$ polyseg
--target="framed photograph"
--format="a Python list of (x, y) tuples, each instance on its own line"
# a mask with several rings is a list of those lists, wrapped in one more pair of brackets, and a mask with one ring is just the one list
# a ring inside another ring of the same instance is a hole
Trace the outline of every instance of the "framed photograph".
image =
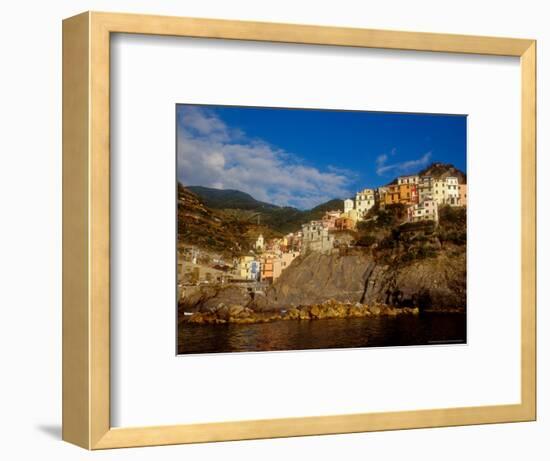
[(490, 423), (532, 421), (536, 418), (535, 254), (536, 44), (534, 40), (87, 12), (63, 21), (63, 440), (94, 449)]

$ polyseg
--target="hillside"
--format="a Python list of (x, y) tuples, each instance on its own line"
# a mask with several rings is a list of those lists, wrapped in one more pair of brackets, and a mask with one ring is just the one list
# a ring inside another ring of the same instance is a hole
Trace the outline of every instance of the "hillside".
[(229, 216), (235, 219), (259, 223), (278, 233), (294, 232), (300, 230), (302, 224), (312, 220), (321, 219), (326, 211), (338, 209), (343, 209), (343, 200), (334, 199), (319, 205), (309, 210), (302, 210), (292, 207), (283, 207), (256, 200), (250, 195), (240, 191), (215, 189), (199, 186), (190, 186), (186, 188), (200, 198), (204, 205), (221, 213), (219, 216)]
[(374, 305), (380, 303), (397, 307), (417, 307), (422, 311), (465, 312), (467, 299), (466, 274), (466, 214), (463, 208), (442, 207), (439, 226), (427, 221), (400, 225), (402, 206), (393, 206), (377, 215), (378, 219), (366, 222), (355, 233), (358, 245), (350, 248), (343, 248), (329, 255), (316, 252), (311, 252), (300, 255), (267, 290), (265, 296), (252, 299), (245, 291), (234, 288), (231, 292), (224, 290), (212, 292), (212, 287), (197, 292), (195, 297), (187, 300), (186, 309), (203, 311), (220, 304), (240, 304), (258, 312), (323, 303), (329, 300)]
[(255, 199), (249, 194), (236, 190), (227, 189), (227, 190), (211, 188), (200, 186), (187, 186), (188, 190), (199, 196), (205, 205), (211, 208), (218, 209), (233, 209), (252, 210), (256, 211), (280, 208), (275, 205), (259, 201)]
[(178, 184), (178, 200), (177, 205), (178, 221), (178, 245), (195, 245), (200, 248), (232, 256), (237, 256), (248, 252), (252, 247), (257, 237), (261, 233), (267, 238), (277, 237), (281, 235), (263, 225), (259, 225), (253, 221), (229, 215), (220, 210), (211, 209), (204, 204), (200, 197)]

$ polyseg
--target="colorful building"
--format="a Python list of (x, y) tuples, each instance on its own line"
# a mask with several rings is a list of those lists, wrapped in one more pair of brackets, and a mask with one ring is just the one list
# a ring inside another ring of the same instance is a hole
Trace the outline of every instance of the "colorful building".
[(386, 187), (384, 197), (384, 201), (382, 202), (384, 206), (396, 204), (400, 203), (400, 196), (401, 198), (400, 190), (400, 186), (397, 184), (393, 184)]
[(323, 217), (322, 220), (324, 226), (331, 230), (335, 228), (335, 224), (337, 219), (341, 217), (341, 211), (327, 211)]
[(351, 217), (347, 216), (342, 216), (336, 220), (335, 225), (335, 229), (338, 230), (354, 230), (356, 226), (356, 219), (352, 219)]
[(467, 206), (467, 184), (459, 184), (459, 206)]
[(407, 183), (398, 184), (399, 192), (399, 203), (406, 204), (411, 204), (418, 203), (418, 198), (417, 185), (412, 183), (411, 184)]
[(285, 236), (287, 240), (287, 244), (286, 251), (300, 251), (302, 242), (302, 233), (303, 232), (299, 231), (298, 232), (290, 233)]
[(412, 205), (407, 209), (409, 222), (415, 222), (424, 221), (428, 220), (438, 222), (439, 220), (438, 209), (438, 205), (436, 201), (431, 199), (427, 199), (419, 203)]
[(261, 266), (260, 261), (256, 260), (255, 256), (250, 256), (246, 255), (239, 258), (237, 269), (237, 274), (241, 279), (252, 280), (258, 280), (260, 275)]
[[(353, 221), (353, 227), (355, 227), (356, 223), (358, 220), (358, 214), (356, 210), (352, 209), (348, 211), (341, 214), (339, 219), (341, 219), (345, 218), (350, 220)], [(338, 219), (335, 224), (337, 229), (338, 227)]]
[(281, 275), (282, 269), (282, 262), (280, 257), (276, 255), (272, 254), (264, 254), (261, 259), (261, 281), (273, 282)]

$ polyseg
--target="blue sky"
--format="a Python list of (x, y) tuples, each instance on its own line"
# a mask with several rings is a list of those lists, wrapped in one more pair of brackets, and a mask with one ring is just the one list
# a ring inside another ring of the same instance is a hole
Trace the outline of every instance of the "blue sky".
[(399, 175), (415, 173), (433, 162), (451, 163), (466, 173), (466, 116), (352, 111), (340, 111), (188, 105), (181, 104), (176, 106), (177, 126), (177, 162), (178, 180), (186, 185), (199, 185), (224, 189), (236, 189), (250, 194), (258, 200), (305, 209), (310, 208), (333, 198), (348, 198), (361, 188), (385, 185)]

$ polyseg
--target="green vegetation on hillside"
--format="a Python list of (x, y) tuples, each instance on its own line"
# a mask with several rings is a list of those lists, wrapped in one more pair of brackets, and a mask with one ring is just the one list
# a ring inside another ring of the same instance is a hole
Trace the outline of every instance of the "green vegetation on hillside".
[(322, 218), (325, 212), (338, 209), (343, 210), (343, 200), (334, 199), (308, 210), (302, 210), (292, 207), (281, 207), (256, 200), (248, 194), (234, 190), (222, 190), (198, 186), (191, 186), (186, 188), (196, 194), (207, 207), (217, 210), (223, 210), (226, 215), (245, 220), (258, 222), (266, 226), (275, 232), (284, 234), (301, 230), (301, 225), (312, 220), (317, 220)]
[(240, 216), (231, 216), (220, 210), (213, 210), (204, 205), (198, 196), (191, 192), (185, 187), (178, 185), (178, 204), (177, 209), (178, 217), (177, 221), (178, 227), (178, 246), (192, 245), (208, 250), (229, 256), (236, 256), (247, 254), (252, 248), (259, 234), (263, 234), (266, 239), (282, 236), (265, 225), (259, 225), (252, 219), (244, 219)]
[(356, 245), (366, 251), (371, 252), (377, 261), (384, 263), (405, 264), (418, 260), (435, 257), (448, 249), (454, 254), (466, 253), (466, 208), (445, 206), (440, 207), (440, 219), (437, 225), (432, 221), (424, 221), (412, 223), (406, 222), (406, 209), (404, 205), (397, 204), (388, 206), (384, 209), (370, 214), (368, 220), (358, 223), (356, 234)]

